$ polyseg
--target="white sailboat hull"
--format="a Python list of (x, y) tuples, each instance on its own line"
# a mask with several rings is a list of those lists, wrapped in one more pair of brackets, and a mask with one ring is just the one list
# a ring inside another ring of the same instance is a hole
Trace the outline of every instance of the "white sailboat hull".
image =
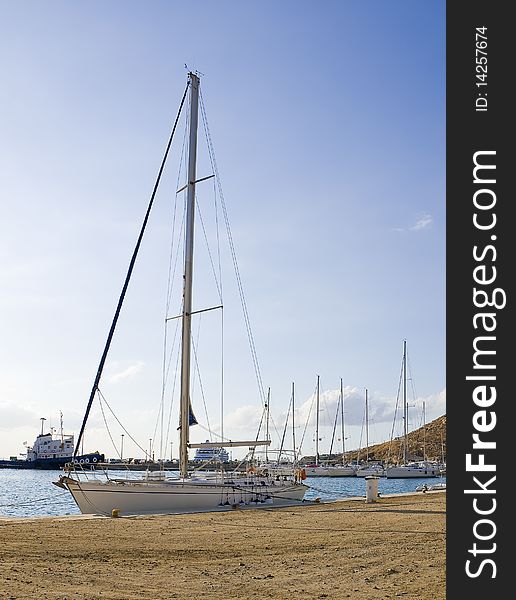
[(356, 477), (364, 477), (371, 476), (382, 477), (386, 474), (383, 466), (379, 465), (373, 465), (371, 466), (366, 466), (359, 468), (356, 472)]
[(81, 481), (68, 477), (62, 477), (60, 481), (70, 492), (82, 514), (97, 514), (112, 515), (113, 509), (118, 509), (118, 515), (149, 514), (168, 514), (217, 510), (248, 506), (264, 507), (293, 504), (302, 501), (306, 492), (309, 488), (303, 484), (290, 481), (277, 481), (260, 479), (255, 481), (236, 481), (232, 483), (211, 482), (207, 480), (185, 480), (157, 481), (133, 480)]
[(305, 467), (305, 472), (308, 477), (350, 477), (355, 476), (355, 469), (351, 467), (327, 466), (318, 466), (316, 467)]
[(388, 478), (414, 478), (437, 477), (440, 475), (440, 471), (438, 467), (434, 466), (404, 465), (399, 466), (386, 468), (385, 475)]

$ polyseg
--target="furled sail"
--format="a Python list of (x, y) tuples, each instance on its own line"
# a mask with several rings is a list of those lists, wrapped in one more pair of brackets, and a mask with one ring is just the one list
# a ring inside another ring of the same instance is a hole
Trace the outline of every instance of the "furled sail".
[[(189, 426), (197, 425), (199, 423), (198, 422), (193, 412), (193, 410), (190, 401), (189, 406), (189, 419), (188, 417), (189, 422)], [(181, 416), (179, 416), (179, 425), (177, 429), (181, 429)]]

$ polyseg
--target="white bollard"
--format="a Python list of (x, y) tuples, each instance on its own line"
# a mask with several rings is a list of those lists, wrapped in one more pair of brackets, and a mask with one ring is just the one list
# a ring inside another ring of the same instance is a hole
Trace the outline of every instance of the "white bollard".
[(375, 476), (365, 476), (366, 492), (366, 503), (376, 502), (378, 498), (378, 482), (379, 478)]

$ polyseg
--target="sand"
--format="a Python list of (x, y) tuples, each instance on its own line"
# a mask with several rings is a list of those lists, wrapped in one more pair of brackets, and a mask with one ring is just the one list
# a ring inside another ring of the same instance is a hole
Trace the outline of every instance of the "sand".
[(445, 598), (445, 492), (379, 498), (378, 503), (366, 504), (364, 499), (292, 508), (239, 510), (230, 512), (164, 516), (111, 518), (83, 516), (0, 520), (0, 599), (55, 599), (111, 599), (115, 600), (174, 599), (339, 599), (371, 600), (392, 598), (441, 600)]

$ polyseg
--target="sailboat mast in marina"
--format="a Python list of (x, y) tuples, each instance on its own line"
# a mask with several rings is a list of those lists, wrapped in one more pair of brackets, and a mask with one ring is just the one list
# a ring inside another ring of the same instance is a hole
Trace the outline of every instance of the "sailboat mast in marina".
[(320, 378), (318, 374), (317, 378), (316, 395), (316, 425), (315, 448), (315, 463), (316, 467), (319, 466), (319, 422), (320, 400)]
[(366, 387), (365, 392), (365, 427), (366, 449), (366, 460), (364, 465), (360, 466), (356, 472), (356, 476), (360, 477), (375, 476), (384, 476), (384, 469), (382, 464), (374, 461), (370, 462), (369, 459), (369, 403), (368, 390)]
[(340, 398), (341, 420), (341, 427), (342, 449), (342, 463), (345, 467), (345, 452), (346, 454), (345, 445), (345, 436), (344, 413), (344, 402), (343, 385), (343, 381), (341, 377), (340, 382)]
[(269, 474), (259, 473), (253, 468), (229, 472), (189, 473), (188, 451), (192, 448), (243, 447), (269, 446), (270, 440), (227, 441), (223, 439), (216, 442), (190, 443), (189, 432), (192, 415), (191, 402), (191, 373), (192, 315), (202, 311), (194, 311), (192, 297), (194, 265), (194, 246), (196, 194), (196, 184), (219, 175), (214, 167), (214, 174), (197, 180), (197, 138), (199, 115), (200, 80), (197, 73), (189, 72), (187, 86), (164, 158), (124, 285), (88, 403), (78, 444), (81, 440), (94, 397), (98, 391), (103, 368), (150, 210), (187, 92), (190, 94), (187, 183), (178, 193), (186, 189), (186, 211), (182, 301), (181, 367), (179, 421), (179, 478), (162, 470), (158, 473), (148, 473), (142, 478), (110, 478), (107, 471), (81, 471), (78, 465), (71, 464), (66, 474), (60, 477), (56, 484), (70, 492), (82, 513), (112, 514), (115, 509), (118, 514), (159, 514), (192, 511), (216, 510), (249, 506), (286, 505), (303, 501), (307, 489), (293, 469), (290, 476), (275, 477)]
[(315, 447), (315, 461), (314, 465), (308, 465), (305, 469), (307, 475), (311, 477), (348, 477), (356, 475), (354, 467), (345, 465), (344, 419), (343, 390), (342, 377), (340, 381), (340, 395), (339, 402), (335, 418), (333, 430), (332, 440), (330, 448), (330, 459), (333, 445), (339, 409), (340, 406), (341, 416), (342, 446), (342, 465), (325, 464), (321, 465), (319, 458), (319, 420), (320, 398), (320, 377), (317, 375), (316, 398), (316, 424)]
[(189, 415), (190, 401), (191, 336), (192, 289), (193, 277), (193, 256), (196, 173), (199, 87), (199, 77), (195, 74), (190, 72), (190, 112), (187, 187), (186, 227), (185, 242), (184, 277), (182, 324), (181, 387), (180, 402), (180, 474), (182, 478), (186, 478), (188, 474)]
[(408, 381), (407, 368), (407, 343), (404, 339), (403, 344), (402, 371), (403, 407), (403, 461), (401, 465), (388, 467), (385, 472), (386, 478), (402, 478), (435, 477), (439, 475), (439, 466), (428, 463), (425, 459), (421, 462), (409, 462), (408, 422), (407, 379)]
[(406, 340), (404, 340), (403, 349), (403, 410), (404, 418), (403, 416), (404, 432), (403, 457), (403, 464), (406, 465), (408, 461), (408, 414), (407, 391), (407, 365), (406, 344)]
[(366, 446), (366, 462), (369, 462), (369, 430), (368, 426), (369, 422), (368, 411), (368, 391), (366, 387), (365, 392), (365, 424)]

